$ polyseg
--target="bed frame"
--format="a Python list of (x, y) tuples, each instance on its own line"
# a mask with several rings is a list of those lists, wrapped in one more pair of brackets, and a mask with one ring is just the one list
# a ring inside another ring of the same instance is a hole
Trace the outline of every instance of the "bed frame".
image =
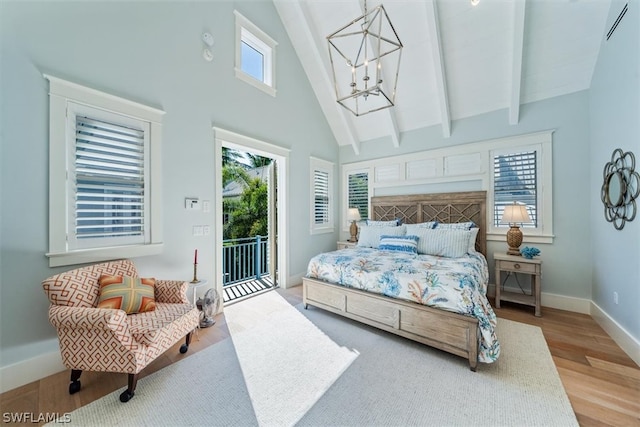
[[(304, 307), (312, 305), (398, 335), (445, 351), (468, 359), (471, 370), (476, 372), (479, 340), (478, 319), (414, 303), (328, 283), (321, 280), (304, 277), (303, 282), (303, 299)], [(473, 221), (480, 227), (476, 242), (476, 249), (486, 256), (486, 191), (375, 197), (371, 198), (372, 220), (389, 220), (400, 218), (405, 223), (419, 223), (429, 221), (436, 221), (450, 223)]]

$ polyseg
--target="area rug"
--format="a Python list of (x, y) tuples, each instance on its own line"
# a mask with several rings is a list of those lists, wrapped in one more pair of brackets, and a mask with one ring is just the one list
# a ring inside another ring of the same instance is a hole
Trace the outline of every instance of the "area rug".
[(494, 364), (480, 364), (476, 373), (470, 371), (466, 360), (372, 328), (313, 307), (291, 306), (277, 292), (273, 291), (225, 308), (225, 315), (232, 338), (226, 339), (140, 380), (134, 398), (124, 405), (118, 401), (119, 390), (71, 413), (70, 425), (180, 426), (185, 425), (220, 426), (457, 426), (574, 426), (578, 424), (551, 357), (540, 328), (499, 318), (497, 331), (502, 347), (501, 358)]

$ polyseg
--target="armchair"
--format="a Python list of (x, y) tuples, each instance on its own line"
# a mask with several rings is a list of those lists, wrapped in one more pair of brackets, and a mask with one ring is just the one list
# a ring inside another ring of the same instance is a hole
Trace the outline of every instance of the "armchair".
[(140, 371), (184, 336), (186, 341), (179, 350), (184, 354), (188, 349), (192, 332), (199, 324), (199, 313), (196, 307), (190, 303), (186, 295), (188, 283), (182, 281), (156, 280), (154, 290), (155, 310), (134, 314), (126, 314), (124, 310), (109, 308), (97, 308), (100, 289), (99, 280), (101, 275), (139, 277), (135, 266), (131, 260), (119, 260), (80, 268), (55, 275), (44, 280), (42, 284), (51, 304), (49, 310), (49, 320), (57, 331), (62, 359), (65, 366), (71, 370), (69, 393), (74, 394), (82, 388), (79, 379), (83, 370), (128, 373), (128, 387), (120, 396), (120, 402), (126, 402), (133, 397)]

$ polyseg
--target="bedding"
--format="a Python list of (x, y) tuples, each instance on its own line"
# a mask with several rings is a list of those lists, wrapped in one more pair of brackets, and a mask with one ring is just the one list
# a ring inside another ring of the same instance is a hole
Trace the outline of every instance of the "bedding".
[(495, 333), (496, 317), (486, 297), (488, 278), (488, 268), (486, 260), (483, 255), (477, 252), (472, 252), (458, 258), (449, 258), (420, 254), (413, 254), (400, 251), (374, 249), (360, 246), (321, 254), (312, 258), (308, 264), (307, 277), (318, 279), (331, 283), (417, 303), (468, 316), (472, 316), (478, 319), (480, 334), (478, 356), (479, 362), (490, 363), (498, 359), (500, 351), (500, 346)]

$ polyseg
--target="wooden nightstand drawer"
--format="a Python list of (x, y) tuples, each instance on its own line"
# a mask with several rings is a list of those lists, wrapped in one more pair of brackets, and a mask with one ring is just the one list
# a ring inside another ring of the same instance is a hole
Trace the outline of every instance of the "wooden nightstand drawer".
[(337, 244), (337, 248), (338, 250), (343, 249), (347, 249), (354, 248), (357, 246), (357, 242), (343, 241), (338, 241)]
[(522, 262), (506, 261), (502, 260), (499, 261), (501, 270), (506, 271), (520, 272), (524, 273), (535, 274), (539, 272), (539, 265), (528, 263)]

